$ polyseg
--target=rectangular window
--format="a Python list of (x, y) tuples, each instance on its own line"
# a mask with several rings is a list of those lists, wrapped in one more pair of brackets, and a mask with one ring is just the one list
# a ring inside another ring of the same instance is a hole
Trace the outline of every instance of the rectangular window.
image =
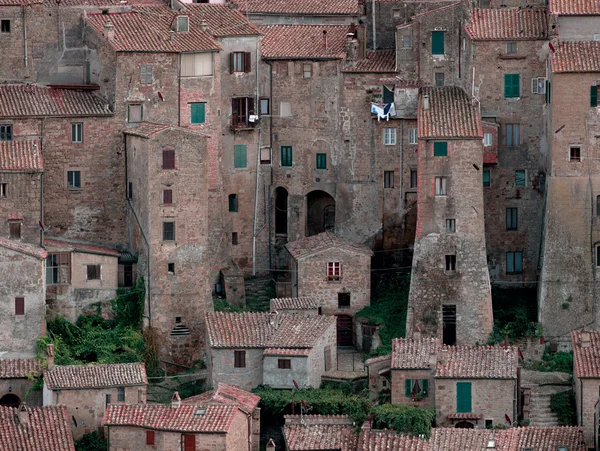
[(446, 219), (446, 232), (449, 233), (455, 233), (456, 229), (456, 220), (454, 219)]
[(244, 368), (246, 367), (245, 356), (246, 358), (245, 352), (246, 351), (234, 351), (234, 367), (237, 368)]
[(519, 274), (523, 272), (523, 259), (522, 252), (506, 252), (506, 274)]
[(493, 134), (491, 133), (484, 133), (484, 138), (483, 142), (484, 146), (489, 147), (493, 145)]
[(491, 185), (491, 171), (489, 170), (484, 170), (482, 171), (483, 181), (483, 186), (486, 187), (490, 187)]
[(195, 435), (187, 434), (186, 434), (182, 437), (184, 437), (184, 447), (183, 451), (196, 451), (195, 441)]
[(236, 232), (232, 232), (231, 239), (232, 246), (233, 245), (238, 245), (238, 233)]
[(303, 78), (311, 78), (312, 76), (312, 64), (303, 64)]
[(231, 194), (228, 196), (229, 206), (229, 212), (238, 212), (238, 198), (237, 194)]
[(411, 169), (410, 172), (410, 188), (417, 188), (418, 176), (418, 174), (417, 169)]
[(248, 97), (242, 97), (238, 98), (232, 98), (232, 124), (231, 122), (233, 128), (245, 128), (249, 126), (255, 124), (253, 120), (251, 125), (250, 117), (255, 115), (254, 98)]
[(432, 55), (444, 55), (445, 51), (444, 46), (444, 32), (442, 31), (432, 31)]
[(269, 147), (261, 147), (260, 152), (260, 163), (263, 164), (270, 164), (271, 162), (271, 148)]
[(394, 9), (392, 10), (393, 14), (393, 18), (400, 18), (401, 16), (401, 11), (398, 9)]
[(515, 186), (526, 186), (526, 171), (524, 170), (516, 170), (515, 173)]
[(504, 74), (504, 98), (516, 98), (520, 97), (520, 74)]
[(162, 168), (166, 170), (173, 169), (175, 169), (175, 151), (172, 149), (163, 149), (162, 154)]
[(247, 168), (247, 145), (234, 145), (234, 168)]
[(577, 146), (574, 146), (570, 147), (570, 161), (581, 161), (581, 147)]
[(125, 402), (125, 388), (123, 387), (118, 387), (117, 390), (117, 402)]
[(434, 156), (447, 156), (448, 154), (448, 143), (446, 142), (434, 142)]
[(107, 405), (111, 404), (111, 394), (106, 394), (105, 397), (105, 405)]
[(70, 274), (69, 261), (70, 253), (54, 253), (48, 255), (46, 259), (46, 285), (63, 284), (68, 284)]
[(153, 65), (149, 64), (142, 64), (140, 67), (140, 83), (143, 84), (152, 84), (153, 80)]
[(6, 198), (8, 193), (8, 184), (6, 183), (0, 183), (0, 198)]
[(537, 94), (545, 94), (546, 92), (546, 83), (547, 81), (545, 77), (536, 77), (531, 79), (531, 89), (532, 93)]
[(188, 32), (189, 30), (189, 20), (188, 16), (178, 16), (177, 19), (177, 31), (180, 32)]
[(155, 431), (149, 430), (147, 431), (146, 432), (146, 444), (149, 445), (154, 445), (155, 443)]
[(79, 171), (67, 171), (67, 185), (69, 189), (77, 189), (81, 188), (81, 172)]
[(4, 125), (0, 125), (0, 141), (11, 141), (12, 139), (12, 125), (8, 125), (6, 124)]
[(511, 54), (516, 54), (517, 52), (517, 43), (515, 42), (508, 42), (507, 45), (506, 49), (506, 53)]
[(175, 241), (175, 222), (163, 222), (163, 241)]
[(506, 124), (506, 147), (517, 147), (520, 143), (520, 138), (519, 134), (520, 124)]
[(24, 297), (15, 297), (15, 315), (24, 315), (25, 313), (25, 302)]
[(0, 20), (0, 32), (3, 33), (10, 33), (11, 31), (10, 20), (9, 20), (3, 19), (5, 20)]
[(598, 89), (596, 85), (590, 87), (590, 106), (593, 107), (597, 107), (598, 105)]
[[(493, 429), (493, 419), (485, 419), (485, 429)], [(527, 448), (524, 448), (520, 451), (527, 451)]]
[(445, 265), (446, 271), (451, 272), (457, 271), (456, 270), (456, 255), (445, 255)]
[(205, 123), (205, 112), (206, 102), (196, 102), (194, 103), (190, 103), (191, 124), (201, 124)]
[(168, 274), (170, 275), (174, 275), (175, 273), (175, 263), (171, 262), (172, 263), (168, 263), (167, 266)]
[(278, 368), (281, 369), (291, 369), (291, 360), (289, 359), (278, 359)]
[(94, 264), (90, 265), (86, 265), (87, 271), (87, 280), (100, 280), (101, 278), (101, 265), (97, 264)]
[(446, 196), (447, 194), (447, 181), (446, 177), (435, 177), (435, 195), (438, 196)]
[(384, 133), (384, 145), (395, 145), (396, 143), (396, 129), (394, 128), (385, 128), (383, 129)]
[(394, 96), (395, 98), (394, 92), (394, 88), (390, 89), (387, 86), (383, 85), (383, 97), (382, 99), (384, 104), (389, 104), (394, 102)]
[(83, 123), (74, 123), (72, 124), (71, 125), (71, 139), (73, 143), (82, 143), (83, 139)]
[(166, 189), (164, 190), (163, 191), (163, 205), (172, 205), (173, 201), (173, 193), (171, 189)]
[(405, 381), (405, 396), (408, 398), (424, 398), (428, 397), (429, 391), (428, 387), (429, 383), (429, 379), (410, 379), (408, 377)]
[(437, 87), (441, 87), (445, 86), (445, 74), (443, 73), (436, 73), (434, 74), (435, 78), (435, 86)]
[(482, 9), (486, 9), (489, 8), (489, 0), (480, 0), (479, 4)]
[(251, 72), (251, 52), (231, 52), (230, 55), (230, 73), (241, 72)]
[(292, 147), (290, 146), (281, 146), (281, 166), (292, 166)]
[(517, 230), (518, 228), (518, 208), (514, 208), (510, 207), (512, 208), (506, 208), (506, 230)]
[(316, 168), (319, 169), (326, 169), (327, 167), (327, 154), (325, 153), (317, 153), (316, 156)]
[(190, 53), (181, 55), (181, 77), (205, 76), (213, 75), (213, 57), (212, 53)]
[(417, 130), (416, 128), (412, 128), (410, 129), (409, 130), (409, 137), (408, 144), (416, 144), (418, 143), (417, 134)]
[(14, 240), (19, 239), (21, 239), (21, 222), (10, 222), (9, 225), (9, 238)]
[(340, 276), (341, 272), (341, 266), (339, 262), (328, 262), (327, 265), (327, 278), (328, 282), (339, 282), (341, 278)]
[(411, 36), (409, 35), (406, 35), (402, 36), (402, 44), (404, 48), (408, 48), (411, 47)]
[(457, 399), (456, 403), (457, 407), (457, 413), (472, 413), (472, 387), (471, 382), (456, 382), (456, 393)]
[(384, 171), (384, 188), (394, 188), (394, 171)]
[(351, 297), (350, 293), (338, 293), (338, 308), (349, 308), (351, 305)]
[(280, 101), (280, 117), (292, 117), (292, 110), (291, 103), (282, 101), (281, 103)]
[(260, 98), (260, 115), (269, 115), (270, 113), (270, 99), (268, 98)]
[(128, 122), (131, 123), (137, 123), (142, 122), (142, 105), (140, 104), (129, 104), (128, 107)]

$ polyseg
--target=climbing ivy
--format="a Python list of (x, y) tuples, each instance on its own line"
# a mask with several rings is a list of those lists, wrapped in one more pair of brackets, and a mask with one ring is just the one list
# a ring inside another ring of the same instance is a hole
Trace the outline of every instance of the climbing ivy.
[(408, 433), (413, 435), (429, 437), (431, 432), (431, 428), (434, 424), (435, 418), (435, 409), (431, 408), (419, 408), (411, 406), (386, 404), (372, 408), (374, 429), (393, 429), (397, 432)]

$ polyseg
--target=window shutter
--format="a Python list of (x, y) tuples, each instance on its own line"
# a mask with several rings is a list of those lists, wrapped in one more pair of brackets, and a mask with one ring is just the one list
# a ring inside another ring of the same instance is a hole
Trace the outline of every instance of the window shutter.
[(184, 435), (184, 451), (196, 451), (195, 442), (195, 436), (193, 435)]
[(511, 97), (512, 89), (512, 76), (509, 74), (505, 74), (504, 77), (504, 97)]
[(248, 115), (255, 115), (255, 99), (251, 97), (250, 97), (248, 98), (247, 99), (248, 111)]
[(251, 53), (249, 52), (244, 52), (244, 72), (248, 73), (251, 72)]
[(447, 156), (447, 151), (448, 143), (446, 142), (434, 142), (434, 156)]
[(236, 53), (232, 52), (230, 54), (230, 72), (231, 74), (234, 73), (234, 64), (235, 54)]
[(166, 205), (171, 205), (172, 203), (172, 190), (170, 189), (165, 189), (167, 190), (163, 190), (163, 204)]
[(15, 300), (15, 315), (24, 315), (25, 311), (24, 298), (22, 297), (16, 297)]
[(405, 378), (405, 395), (407, 398), (411, 398), (412, 394), (412, 380), (407, 378), (406, 380)]
[(205, 123), (205, 103), (191, 103), (191, 123), (194, 124), (200, 124)]
[(163, 169), (174, 169), (175, 167), (175, 151), (173, 150), (163, 150)]
[(146, 444), (149, 445), (154, 445), (155, 443), (155, 431), (149, 431), (146, 431)]
[(435, 55), (442, 55), (445, 53), (444, 44), (444, 32), (442, 31), (433, 31), (432, 34), (432, 54)]
[(469, 413), (472, 411), (471, 392), (471, 382), (457, 382), (456, 386), (457, 402), (457, 413)]
[(598, 105), (598, 93), (597, 86), (591, 86), (590, 93), (590, 103), (591, 107), (597, 107)]
[(232, 101), (232, 116), (233, 118), (237, 118), (239, 115), (239, 100), (235, 98), (233, 98)]
[(247, 145), (234, 145), (234, 168), (247, 168)]
[(429, 380), (427, 379), (422, 379), (421, 382), (422, 392), (422, 396), (425, 397), (429, 397)]

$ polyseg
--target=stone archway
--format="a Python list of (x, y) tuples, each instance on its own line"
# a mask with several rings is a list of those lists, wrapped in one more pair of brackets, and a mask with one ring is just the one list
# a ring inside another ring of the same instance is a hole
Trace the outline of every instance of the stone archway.
[(329, 194), (324, 191), (318, 190), (310, 192), (307, 196), (307, 211), (306, 232), (306, 236), (311, 236), (329, 230), (334, 231), (335, 227), (335, 199)]
[(0, 406), (11, 407), (18, 407), (21, 403), (21, 402), (20, 398), (16, 395), (12, 393), (10, 393), (5, 395), (0, 398)]

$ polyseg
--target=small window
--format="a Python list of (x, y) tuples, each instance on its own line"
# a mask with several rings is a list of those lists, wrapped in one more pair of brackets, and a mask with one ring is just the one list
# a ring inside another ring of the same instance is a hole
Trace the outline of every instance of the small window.
[(250, 52), (231, 52), (230, 55), (230, 73), (241, 72), (251, 72), (251, 57)]
[(175, 223), (173, 222), (163, 222), (163, 241), (175, 241)]
[(515, 173), (515, 186), (520, 186), (518, 187), (526, 186), (526, 171), (524, 170), (516, 170)]
[(207, 52), (205, 53), (189, 53), (181, 55), (181, 77), (205, 76), (213, 74), (213, 59), (212, 52)]
[(8, 193), (8, 184), (6, 183), (0, 183), (0, 198), (6, 198)]
[(432, 31), (432, 52), (431, 50), (432, 55), (444, 55), (445, 51), (444, 46), (444, 31)]
[(101, 278), (101, 265), (97, 264), (92, 264), (94, 265), (86, 265), (87, 269), (87, 280), (100, 280)]
[(173, 201), (173, 194), (172, 189), (166, 189), (164, 190), (163, 191), (163, 205), (172, 205)]
[(205, 112), (206, 102), (195, 102), (190, 104), (190, 115), (191, 113), (190, 120), (191, 124), (201, 124), (205, 123)]
[(417, 134), (417, 130), (416, 128), (413, 128), (409, 129), (409, 139), (408, 144), (412, 144), (413, 145), (418, 143)]
[(270, 113), (270, 99), (268, 98), (260, 98), (260, 115), (269, 115)]
[(411, 47), (411, 36), (409, 35), (406, 35), (402, 36), (402, 44), (404, 48), (408, 48)]
[(446, 232), (449, 233), (455, 233), (456, 229), (456, 220), (454, 219), (446, 219)]
[(490, 187), (491, 185), (491, 171), (489, 170), (484, 170), (482, 171), (483, 185), (485, 187)]
[(493, 420), (491, 419), (485, 419), (485, 428), (488, 429), (493, 429)]
[(448, 143), (446, 142), (434, 142), (434, 156), (447, 156), (448, 154)]
[(239, 169), (243, 169), (247, 168), (247, 145), (238, 144), (234, 146), (234, 168)]
[(15, 297), (15, 315), (24, 315), (25, 313), (25, 306), (24, 297)]
[(390, 104), (394, 102), (395, 100), (394, 88), (392, 86), (391, 89), (387, 87), (389, 86), (383, 85), (383, 95), (382, 99), (384, 104)]
[(338, 308), (349, 308), (351, 305), (351, 297), (350, 293), (338, 293)]
[(446, 177), (435, 177), (435, 195), (438, 196), (446, 196), (447, 194), (447, 181)]
[(480, 8), (485, 9), (489, 8), (489, 0), (480, 0), (479, 2)]
[(520, 143), (520, 139), (519, 134), (520, 124), (506, 124), (506, 147), (517, 147)]
[(396, 143), (396, 129), (394, 128), (385, 128), (383, 129), (384, 133), (384, 145), (395, 145)]
[(269, 147), (261, 147), (260, 152), (260, 164), (270, 164), (271, 162), (271, 148)]
[(303, 78), (311, 78), (312, 76), (312, 64), (303, 64)]
[(188, 32), (189, 30), (189, 20), (188, 16), (178, 16), (177, 19), (177, 31), (180, 32)]
[(123, 387), (118, 387), (117, 390), (117, 402), (125, 402), (125, 388)]
[(151, 430), (147, 430), (149, 431), (146, 431), (146, 444), (149, 445), (155, 445), (155, 431)]
[(9, 234), (10, 239), (16, 240), (21, 239), (21, 222), (16, 222), (14, 221), (9, 223)]
[(531, 79), (531, 89), (532, 93), (537, 94), (545, 94), (546, 92), (546, 81), (547, 81), (545, 77), (536, 77)]
[(170, 169), (175, 169), (175, 151), (171, 149), (163, 149), (162, 154), (162, 168), (167, 170)]
[(292, 117), (292, 110), (291, 103), (289, 102), (282, 102), (284, 101), (280, 102), (280, 117)]
[(12, 125), (0, 125), (0, 141), (11, 141), (12, 139)]
[(291, 360), (289, 359), (278, 359), (278, 368), (281, 369), (291, 369)]
[(327, 167), (327, 154), (325, 153), (317, 153), (316, 156), (316, 168), (319, 169), (326, 169)]
[(445, 267), (447, 272), (452, 272), (456, 271), (456, 255), (446, 255), (445, 258)]
[(182, 322), (182, 317), (178, 316), (176, 317), (175, 318), (175, 323), (177, 324), (181, 324)]
[(170, 275), (174, 275), (175, 273), (175, 263), (171, 262), (172, 263), (168, 263), (168, 274)]
[(445, 86), (445, 74), (443, 73), (436, 73), (434, 74), (435, 78), (435, 86), (437, 87), (441, 87)]
[(400, 18), (401, 16), (401, 11), (398, 9), (393, 9), (393, 18)]
[(557, 447), (557, 451), (568, 451), (568, 446), (564, 445), (558, 445)]
[(133, 199), (133, 184), (132, 182), (128, 182), (127, 198), (129, 199)]
[(246, 358), (245, 352), (246, 351), (234, 351), (234, 367), (237, 368), (244, 368), (246, 367), (245, 356)]
[(81, 172), (79, 171), (67, 171), (67, 185), (69, 189), (77, 189), (81, 188)]
[(238, 233), (236, 232), (232, 232), (231, 239), (232, 246), (233, 245), (238, 245)]
[(517, 52), (517, 43), (515, 42), (508, 42), (507, 44), (506, 53), (511, 54), (516, 54)]
[(593, 107), (597, 107), (598, 105), (598, 89), (596, 85), (590, 87), (590, 106)]
[(516, 98), (520, 97), (520, 74), (504, 74), (504, 98)]
[(581, 161), (581, 147), (577, 146), (571, 146), (570, 149), (570, 161)]
[(46, 281), (47, 285), (62, 284), (68, 284), (70, 272), (69, 264), (70, 254), (68, 253), (57, 253), (55, 254), (48, 254), (46, 261)]
[(290, 146), (281, 146), (281, 166), (292, 166), (292, 147)]
[(417, 169), (411, 169), (410, 172), (410, 188), (417, 188), (418, 176), (418, 174)]
[(229, 204), (229, 212), (238, 212), (238, 198), (237, 194), (231, 194), (228, 196)]
[(153, 82), (153, 65), (149, 64), (142, 64), (140, 67), (140, 83), (143, 84), (152, 84)]
[(523, 259), (522, 252), (506, 252), (506, 274), (521, 274), (523, 271)]
[(71, 139), (73, 143), (82, 143), (83, 141), (83, 123), (73, 123), (71, 128), (72, 134)]
[(340, 272), (341, 266), (339, 262), (328, 262), (327, 265), (327, 281), (330, 282), (339, 282), (341, 278), (340, 276)]
[(600, 195), (596, 197), (596, 216), (600, 216)]
[(514, 208), (512, 207), (506, 209), (506, 230), (517, 230), (518, 228), (518, 208)]
[(107, 405), (111, 404), (111, 394), (106, 394), (105, 397), (105, 405)]
[(493, 145), (493, 134), (491, 133), (484, 133), (484, 138), (483, 142), (484, 146), (489, 147)]
[(142, 105), (140, 104), (129, 104), (128, 107), (128, 122), (131, 123), (137, 123), (142, 122)]
[(11, 25), (10, 20), (0, 20), (0, 32), (3, 33), (10, 33), (11, 31)]
[(394, 171), (384, 171), (384, 188), (394, 188)]

